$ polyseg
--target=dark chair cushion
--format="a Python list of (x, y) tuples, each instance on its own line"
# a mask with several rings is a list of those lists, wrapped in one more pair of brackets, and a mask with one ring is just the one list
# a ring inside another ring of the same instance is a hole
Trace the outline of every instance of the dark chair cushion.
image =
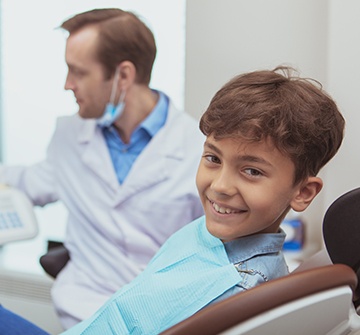
[(65, 247), (65, 246), (61, 244), (48, 249), (47, 253), (40, 257), (40, 263), (41, 265), (45, 271), (47, 273), (54, 278), (56, 278), (56, 277), (66, 264), (70, 258), (69, 252), (68, 251)]
[[(334, 264), (345, 264), (351, 267), (357, 275), (360, 282), (360, 188), (356, 188), (344, 194), (334, 201), (328, 209), (325, 214), (323, 222), (323, 235), (326, 248), (331, 259)], [(355, 297), (354, 301), (356, 308), (360, 303), (360, 287), (358, 287), (355, 293)]]

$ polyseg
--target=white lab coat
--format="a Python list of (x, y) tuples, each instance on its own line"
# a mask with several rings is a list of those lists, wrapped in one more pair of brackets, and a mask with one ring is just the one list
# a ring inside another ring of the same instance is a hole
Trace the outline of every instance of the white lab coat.
[(57, 278), (52, 290), (53, 301), (64, 328), (68, 328), (78, 321), (86, 318), (93, 314), (113, 293), (140, 273), (158, 249), (170, 235), (181, 227), (204, 213), (196, 189), (195, 178), (203, 147), (204, 137), (198, 129), (198, 123), (185, 113), (178, 111), (170, 104), (167, 122), (138, 157), (123, 184), (118, 183), (107, 146), (101, 131), (96, 125), (94, 120), (83, 120), (77, 115), (58, 118), (57, 126), (49, 147), (46, 161), (30, 167), (0, 167), (0, 181), (20, 188), (30, 197), (35, 205), (43, 205), (60, 199), (64, 203), (69, 212), (65, 243), (72, 258)]

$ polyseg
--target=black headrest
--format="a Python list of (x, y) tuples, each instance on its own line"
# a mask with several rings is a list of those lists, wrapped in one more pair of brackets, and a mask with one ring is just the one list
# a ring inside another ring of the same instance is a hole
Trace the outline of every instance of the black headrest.
[(359, 280), (360, 278), (360, 188), (357, 188), (344, 194), (334, 201), (328, 209), (325, 214), (323, 222), (323, 235), (326, 248), (330, 258), (334, 264), (339, 263), (349, 265), (357, 274)]

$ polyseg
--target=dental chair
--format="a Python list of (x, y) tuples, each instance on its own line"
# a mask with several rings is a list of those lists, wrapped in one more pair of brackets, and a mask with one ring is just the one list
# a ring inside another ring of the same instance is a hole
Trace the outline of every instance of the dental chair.
[[(351, 268), (342, 264), (335, 264), (316, 268), (290, 274), (284, 277), (273, 280), (209, 306), (183, 321), (165, 331), (160, 335), (237, 335), (241, 334), (262, 335), (284, 334), (301, 335), (343, 334), (343, 330), (347, 328), (355, 312), (352, 305), (352, 298), (357, 282), (357, 277)], [(340, 327), (342, 331), (330, 333)], [(360, 329), (360, 320), (355, 328)]]
[(301, 335), (305, 334), (314, 335), (340, 335), (345, 334), (360, 335), (360, 317), (356, 310), (360, 303), (360, 187), (342, 195), (328, 208), (323, 221), (323, 235), (326, 248), (302, 264), (294, 271), (287, 276), (273, 280), (209, 306), (183, 321), (165, 331), (160, 335), (264, 335), (282, 334)]
[(48, 241), (48, 249), (46, 253), (40, 257), (39, 261), (41, 265), (45, 272), (51, 276), (52, 278), (56, 278), (59, 273), (65, 266), (70, 259), (70, 255), (69, 252), (63, 244), (62, 242), (52, 241)]
[[(345, 264), (352, 268), (360, 280), (360, 188), (356, 188), (344, 194), (340, 197), (330, 206), (325, 214), (323, 224), (323, 234), (325, 246), (330, 258), (334, 264), (338, 263)], [(360, 305), (360, 284), (356, 291), (356, 299), (354, 302), (356, 308)]]

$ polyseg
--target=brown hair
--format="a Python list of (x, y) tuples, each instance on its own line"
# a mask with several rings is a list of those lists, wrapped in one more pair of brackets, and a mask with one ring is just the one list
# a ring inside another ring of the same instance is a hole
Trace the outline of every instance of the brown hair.
[(216, 93), (200, 121), (200, 129), (207, 136), (211, 135), (218, 139), (233, 137), (239, 137), (250, 142), (256, 142), (271, 139), (277, 149), (289, 156), (295, 165), (295, 173), (294, 180), (295, 184), (309, 176), (316, 176), (319, 171), (337, 152), (342, 142), (345, 122), (335, 103), (316, 81), (293, 75), (294, 69), (287, 67), (278, 67), (271, 71), (257, 71), (243, 74), (232, 79)]
[(96, 9), (86, 12), (78, 14), (62, 23), (61, 28), (65, 29), (71, 34), (89, 25), (93, 25), (97, 27), (99, 32), (97, 60), (104, 65), (105, 75), (108, 79), (115, 71), (116, 66), (123, 61), (127, 60), (133, 63), (137, 71), (137, 75), (136, 79), (138, 83), (148, 85), (150, 81), (152, 68), (156, 55), (156, 44), (153, 34), (150, 30), (135, 14), (115, 8), (110, 8), (106, 9)]

